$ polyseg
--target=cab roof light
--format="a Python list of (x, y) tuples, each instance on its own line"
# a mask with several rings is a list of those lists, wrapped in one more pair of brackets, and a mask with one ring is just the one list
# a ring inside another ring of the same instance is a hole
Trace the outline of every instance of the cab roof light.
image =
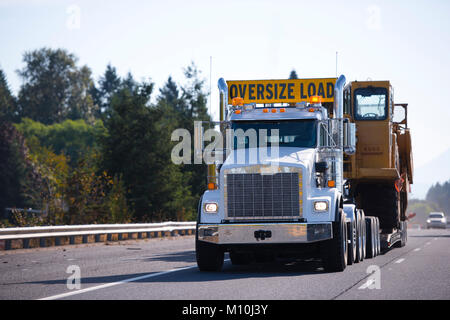
[(244, 99), (240, 97), (236, 97), (232, 99), (232, 105), (236, 107), (237, 106), (243, 106), (244, 102)]
[(263, 113), (267, 113), (270, 111), (266, 108), (264, 108), (263, 111)]
[(285, 108), (280, 108), (280, 113), (284, 113), (286, 111)]
[(241, 110), (239, 109), (238, 109), (234, 111), (236, 115), (237, 114), (241, 114)]
[(321, 105), (322, 101), (322, 97), (320, 96), (311, 96), (310, 99), (310, 104), (313, 105)]
[(277, 112), (277, 108), (276, 110), (275, 108), (271, 110), (272, 113), (276, 113)]

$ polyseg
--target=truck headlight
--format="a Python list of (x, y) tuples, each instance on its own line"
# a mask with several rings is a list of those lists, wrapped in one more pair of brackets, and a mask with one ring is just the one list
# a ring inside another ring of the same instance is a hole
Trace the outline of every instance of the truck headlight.
[(314, 210), (318, 212), (323, 212), (328, 211), (328, 202), (326, 201), (315, 201), (314, 204)]
[(218, 211), (218, 204), (214, 202), (208, 202), (204, 204), (204, 211), (207, 213), (217, 213)]

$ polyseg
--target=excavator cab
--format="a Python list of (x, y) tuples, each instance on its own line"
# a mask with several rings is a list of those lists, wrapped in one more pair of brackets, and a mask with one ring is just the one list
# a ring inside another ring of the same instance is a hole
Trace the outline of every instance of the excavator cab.
[[(350, 185), (351, 193), (359, 206), (365, 210), (366, 214), (379, 217), (382, 229), (391, 230), (399, 227), (400, 222), (406, 220), (407, 194), (409, 190), (409, 185), (412, 181), (412, 164), (411, 141), (410, 133), (407, 127), (407, 104), (394, 104), (393, 89), (389, 81), (356, 81), (348, 83), (344, 91), (344, 117), (356, 124), (357, 132), (356, 154), (344, 157), (344, 176)], [(404, 119), (398, 122), (394, 122), (394, 108), (404, 108)]]

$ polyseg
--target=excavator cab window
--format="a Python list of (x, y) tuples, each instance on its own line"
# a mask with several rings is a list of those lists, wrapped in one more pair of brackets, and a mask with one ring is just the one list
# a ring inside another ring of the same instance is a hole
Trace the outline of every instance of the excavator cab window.
[(388, 107), (387, 90), (386, 88), (372, 87), (368, 87), (366, 88), (359, 88), (354, 91), (354, 116), (356, 120), (385, 120), (388, 115)]

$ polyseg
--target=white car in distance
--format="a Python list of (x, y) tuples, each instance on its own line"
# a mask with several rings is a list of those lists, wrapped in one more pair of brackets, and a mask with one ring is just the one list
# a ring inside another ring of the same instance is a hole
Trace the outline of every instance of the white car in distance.
[(428, 217), (427, 222), (427, 229), (434, 228), (444, 228), (444, 230), (447, 226), (447, 221), (446, 217), (443, 212), (431, 212)]

